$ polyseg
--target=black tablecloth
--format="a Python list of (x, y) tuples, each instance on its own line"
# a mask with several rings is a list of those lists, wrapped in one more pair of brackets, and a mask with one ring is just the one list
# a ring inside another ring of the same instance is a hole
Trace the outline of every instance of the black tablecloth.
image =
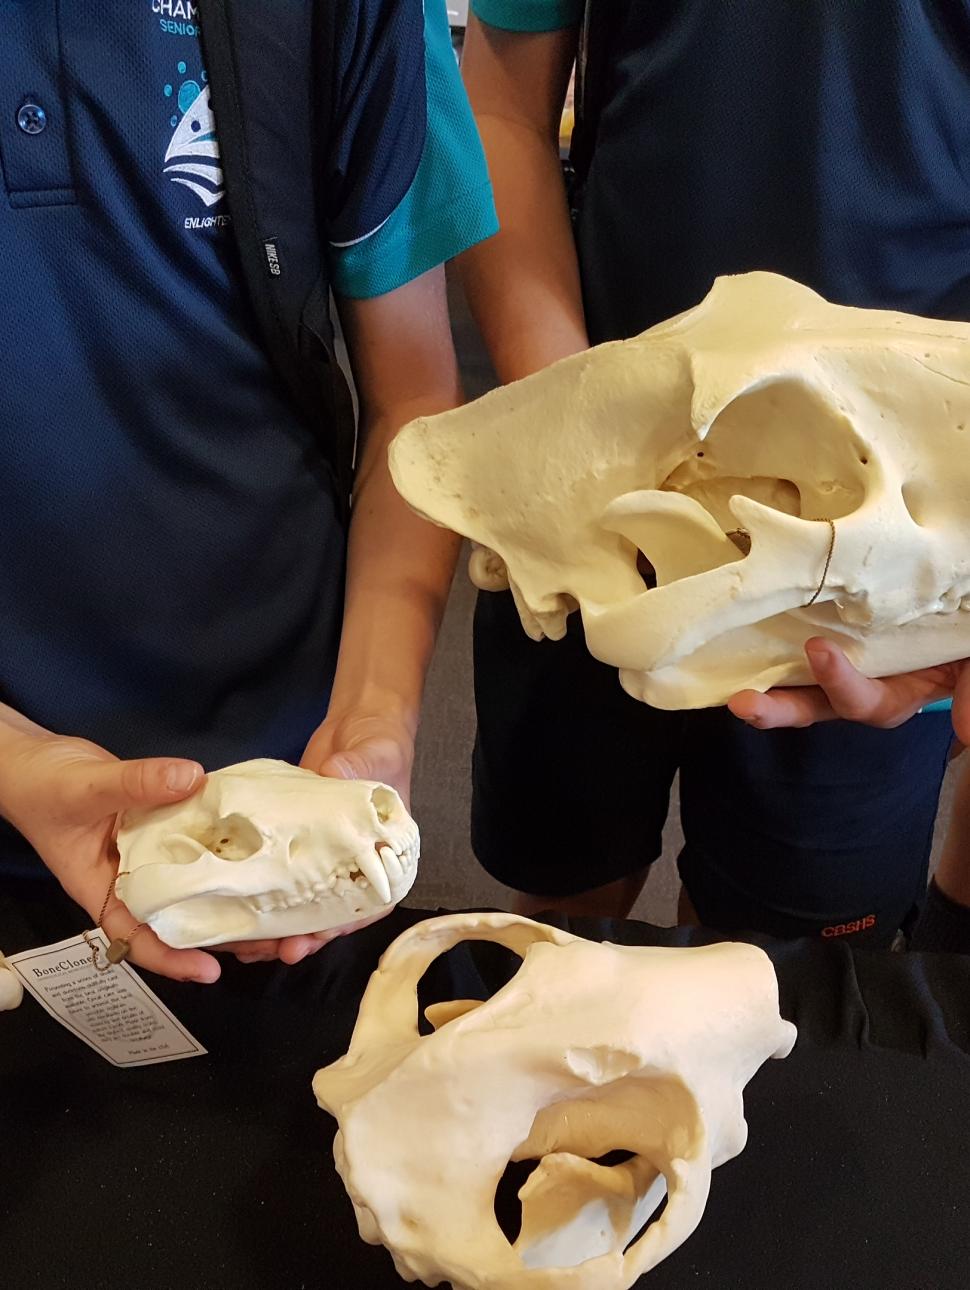
[[(345, 1052), (366, 979), (387, 943), (424, 913), (402, 910), (294, 968), (226, 962), (224, 978), (216, 988), (149, 982), (209, 1051), (209, 1056), (141, 1069), (113, 1069), (30, 1001), (0, 1018), (0, 1282), (4, 1290), (137, 1286), (150, 1290), (365, 1289), (401, 1286), (385, 1250), (363, 1244), (330, 1155), (335, 1123), (315, 1105), (309, 1083), (315, 1070)], [(970, 957), (871, 953), (803, 943), (766, 946), (778, 969), (784, 1014), (799, 1026), (798, 1046), (788, 1060), (766, 1063), (744, 1093), (750, 1140), (741, 1156), (715, 1171), (708, 1209), (696, 1234), (638, 1285), (658, 1290), (689, 1287), (803, 1290), (850, 1286), (887, 1290), (966, 1290), (970, 1283)], [(427, 998), (486, 997), (511, 969), (504, 952), (466, 944), (439, 961), (426, 978)], [(74, 934), (80, 925), (57, 900), (31, 901), (0, 894), (0, 947), (9, 954)], [(683, 945), (712, 939), (701, 933), (624, 922), (555, 920), (581, 934), (628, 943)]]

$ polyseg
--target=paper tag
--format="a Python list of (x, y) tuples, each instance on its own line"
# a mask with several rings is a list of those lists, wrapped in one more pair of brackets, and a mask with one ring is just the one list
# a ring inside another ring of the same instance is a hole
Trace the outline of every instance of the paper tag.
[[(206, 1049), (189, 1033), (125, 961), (106, 971), (99, 971), (93, 966), (91, 950), (81, 935), (5, 958), (29, 991), (48, 1013), (112, 1064), (119, 1067), (142, 1066), (206, 1054)], [(87, 935), (102, 948), (98, 958), (103, 964), (108, 942), (102, 931), (93, 930)]]

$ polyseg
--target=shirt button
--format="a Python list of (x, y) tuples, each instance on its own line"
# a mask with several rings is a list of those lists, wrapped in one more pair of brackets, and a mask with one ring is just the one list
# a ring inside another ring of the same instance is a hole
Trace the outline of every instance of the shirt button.
[(36, 103), (29, 102), (22, 105), (17, 114), (17, 124), (22, 131), (29, 135), (36, 135), (42, 132), (47, 126), (47, 117), (44, 109)]

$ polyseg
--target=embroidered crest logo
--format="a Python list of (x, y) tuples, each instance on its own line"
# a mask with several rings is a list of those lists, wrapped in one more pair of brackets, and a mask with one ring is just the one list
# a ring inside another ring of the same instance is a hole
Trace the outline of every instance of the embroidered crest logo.
[[(210, 88), (193, 80), (185, 80), (177, 91), (178, 113), (172, 115), (170, 123), (174, 130), (164, 158), (164, 172), (173, 182), (187, 187), (209, 207), (216, 205), (225, 195), (224, 182), (214, 116), (210, 103)], [(165, 85), (165, 93), (168, 98), (175, 93), (173, 86)], [(179, 72), (184, 73), (187, 65), (179, 63)]]

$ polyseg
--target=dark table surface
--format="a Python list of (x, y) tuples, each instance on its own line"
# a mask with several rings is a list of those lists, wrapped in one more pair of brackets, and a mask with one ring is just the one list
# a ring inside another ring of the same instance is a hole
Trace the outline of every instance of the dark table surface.
[[(295, 968), (226, 962), (222, 983), (211, 988), (146, 979), (210, 1053), (204, 1057), (139, 1069), (114, 1069), (53, 1021), (30, 999), (0, 1019), (0, 1287), (4, 1290), (138, 1286), (150, 1290), (383, 1289), (401, 1285), (386, 1251), (360, 1242), (351, 1206), (331, 1162), (334, 1122), (315, 1105), (310, 1086), (314, 1071), (345, 1052), (365, 982), (388, 941), (426, 913), (400, 909), (385, 921), (337, 943)], [(760, 943), (769, 950), (779, 974), (783, 1014), (799, 1026), (799, 1042), (788, 1060), (766, 1063), (744, 1093), (750, 1138), (742, 1155), (715, 1171), (708, 1208), (697, 1233), (638, 1285), (654, 1289), (803, 1290), (850, 1286), (876, 1290), (967, 1290), (970, 1285), (970, 957), (851, 951), (846, 945)], [(29, 899), (20, 886), (0, 893), (0, 946), (8, 954), (75, 934), (83, 924), (52, 892)], [(511, 970), (505, 954), (466, 944), (439, 961), (425, 978), (424, 1000), (488, 996)], [(627, 922), (554, 921), (590, 937), (640, 944), (691, 944), (712, 939), (704, 934)]]

